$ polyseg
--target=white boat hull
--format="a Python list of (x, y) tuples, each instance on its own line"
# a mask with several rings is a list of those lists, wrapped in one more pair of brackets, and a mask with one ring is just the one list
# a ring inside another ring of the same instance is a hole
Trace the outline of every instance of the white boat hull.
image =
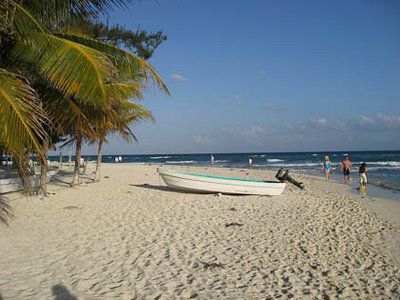
[[(23, 190), (24, 188), (22, 181), (19, 177), (16, 177), (12, 178), (0, 179), (0, 194), (2, 194), (14, 192)], [(40, 174), (36, 173), (35, 175), (31, 176), (30, 181), (30, 186), (34, 189), (38, 188), (40, 185)], [(47, 176), (49, 177), (54, 175), (58, 173), (58, 169), (54, 170), (52, 170), (48, 171)]]
[(277, 181), (250, 180), (234, 178), (227, 178), (215, 176), (211, 176), (200, 174), (195, 174), (186, 172), (169, 170), (159, 167), (158, 172), (168, 186), (173, 188), (182, 190), (209, 193), (241, 194), (248, 195), (281, 195), (286, 185), (285, 183)]

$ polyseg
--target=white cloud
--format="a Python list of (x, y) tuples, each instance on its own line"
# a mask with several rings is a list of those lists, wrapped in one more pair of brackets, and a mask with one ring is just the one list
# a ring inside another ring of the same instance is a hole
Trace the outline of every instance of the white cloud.
[(267, 70), (265, 68), (261, 68), (259, 71), (259, 74), (263, 76), (265, 76), (267, 74)]
[(368, 116), (361, 116), (358, 123), (364, 126), (368, 126), (368, 128), (374, 128), (378, 129), (385, 128), (400, 128), (400, 115), (392, 115), (379, 113), (375, 115), (367, 117)]
[(345, 129), (346, 127), (346, 123), (340, 120), (337, 120), (333, 126), (331, 126), (335, 129)]
[(375, 121), (371, 118), (365, 116), (361, 116), (360, 121), (361, 124), (373, 124), (374, 122)]
[(383, 125), (386, 127), (393, 128), (395, 128), (400, 127), (400, 115), (392, 115), (382, 114), (380, 113), (376, 115), (376, 119)]
[(202, 134), (198, 133), (200, 134), (195, 134), (193, 137), (194, 142), (198, 144), (207, 145), (213, 144), (212, 143), (211, 139), (208, 135)]
[(246, 132), (248, 136), (258, 139), (259, 138), (263, 135), (265, 131), (263, 127), (259, 126), (250, 126), (250, 127)]
[(310, 121), (313, 125), (322, 126), (326, 125), (328, 122), (327, 118), (323, 117), (318, 117), (316, 118), (310, 120)]
[(242, 101), (242, 97), (240, 95), (236, 95), (235, 97), (235, 101), (238, 103), (241, 103)]
[(264, 127), (257, 125), (253, 125), (245, 128), (229, 129), (224, 129), (225, 132), (235, 136), (238, 136), (247, 140), (250, 140), (259, 139), (264, 136), (266, 132)]
[(173, 80), (178, 81), (187, 81), (187, 80), (183, 75), (177, 74), (172, 74), (171, 77)]
[(267, 103), (263, 105), (262, 108), (268, 111), (273, 112), (282, 112), (284, 109), (283, 108), (272, 103)]

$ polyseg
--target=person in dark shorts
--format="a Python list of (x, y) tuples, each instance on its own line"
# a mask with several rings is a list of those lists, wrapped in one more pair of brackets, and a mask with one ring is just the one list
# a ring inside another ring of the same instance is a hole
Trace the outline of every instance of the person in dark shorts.
[(352, 165), (350, 161), (348, 156), (346, 155), (343, 160), (341, 165), (341, 169), (343, 172), (344, 178), (344, 182), (347, 183), (349, 182), (350, 176), (350, 170), (352, 169)]

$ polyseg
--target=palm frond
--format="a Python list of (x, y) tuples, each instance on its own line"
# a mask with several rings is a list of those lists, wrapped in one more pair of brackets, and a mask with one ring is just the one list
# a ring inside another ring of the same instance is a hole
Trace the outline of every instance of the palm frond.
[(120, 134), (122, 138), (126, 141), (130, 141), (132, 139), (138, 141), (130, 126), (141, 121), (145, 120), (149, 120), (154, 122), (155, 120), (151, 112), (139, 104), (133, 102), (125, 101), (114, 106), (113, 108), (116, 112), (118, 116), (111, 125), (109, 129), (110, 133), (116, 133)]
[[(48, 115), (50, 120), (53, 122), (56, 131), (61, 135), (69, 135), (73, 137), (77, 136), (83, 138), (93, 138), (98, 137), (93, 129), (89, 119), (86, 116), (83, 110), (84, 108), (78, 105), (72, 100), (70, 98), (66, 98), (58, 97), (59, 98), (47, 99), (43, 104), (44, 108)], [(90, 111), (90, 108), (85, 108), (89, 111)]]
[(168, 95), (170, 94), (167, 87), (151, 64), (135, 55), (108, 43), (103, 42), (75, 33), (70, 33), (66, 34), (59, 34), (60, 37), (85, 45), (108, 55), (110, 59), (119, 71), (118, 75), (122, 78), (118, 78), (118, 81), (127, 81), (131, 80), (136, 81), (142, 80), (145, 83), (152, 82), (164, 92)]
[(34, 33), (29, 38), (29, 42), (18, 41), (12, 52), (13, 57), (18, 60), (36, 67), (38, 73), (46, 80), (49, 85), (63, 93), (67, 96), (75, 98), (78, 102), (89, 103), (94, 106), (101, 106), (108, 102), (108, 97), (105, 86), (113, 77), (116, 72), (116, 70), (108, 56), (101, 52), (76, 42), (62, 38), (50, 34)]
[(11, 1), (13, 6), (15, 7), (15, 14), (13, 17), (13, 23), (15, 31), (21, 36), (30, 36), (34, 31), (38, 31), (43, 33), (47, 32), (39, 20), (34, 14), (34, 13), (22, 5), (15, 1)]
[(25, 6), (31, 11), (36, 13), (40, 19), (44, 22), (54, 23), (60, 20), (64, 21), (77, 16), (96, 16), (101, 13), (105, 13), (116, 7), (127, 7), (127, 4), (132, 3), (134, 0), (50, 0), (42, 1), (36, 0), (34, 1), (23, 1)]
[(41, 107), (36, 93), (29, 84), (16, 74), (0, 68), (0, 143), (7, 151), (12, 152), (19, 158), (23, 157), (25, 150), (28, 146), (38, 153), (41, 158), (43, 153), (41, 143), (47, 136), (43, 126), (48, 120), (44, 111)]
[(142, 91), (143, 87), (140, 83), (132, 81), (130, 82), (122, 82), (110, 83), (106, 85), (107, 93), (109, 95), (111, 99), (115, 100), (116, 99), (121, 99), (125, 100), (128, 99), (133, 98), (137, 100), (142, 100), (144, 97)]

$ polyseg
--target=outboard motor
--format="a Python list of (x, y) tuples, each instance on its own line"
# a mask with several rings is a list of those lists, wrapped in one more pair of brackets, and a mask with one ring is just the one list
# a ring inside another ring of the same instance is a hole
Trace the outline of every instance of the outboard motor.
[(291, 183), (297, 187), (304, 190), (305, 186), (303, 183), (296, 180), (289, 175), (289, 170), (287, 169), (282, 168), (280, 169), (279, 169), (275, 177), (280, 181), (282, 182), (286, 182), (287, 181)]

